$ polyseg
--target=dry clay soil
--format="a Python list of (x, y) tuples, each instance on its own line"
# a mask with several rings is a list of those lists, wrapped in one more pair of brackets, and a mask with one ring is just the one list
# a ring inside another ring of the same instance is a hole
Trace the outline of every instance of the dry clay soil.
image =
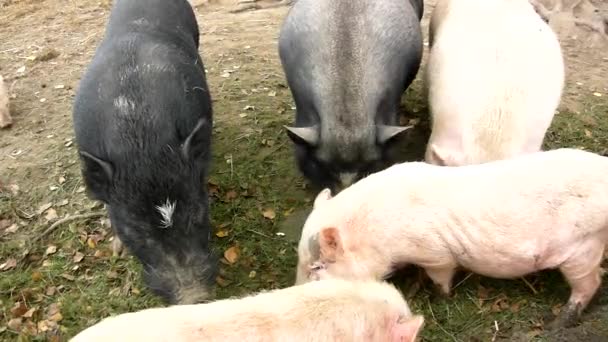
[[(76, 88), (84, 68), (91, 58), (95, 48), (102, 37), (110, 5), (107, 0), (2, 0), (0, 4), (0, 70), (12, 96), (10, 108), (14, 122), (12, 128), (0, 131), (0, 182), (17, 183), (23, 191), (39, 188), (49, 188), (49, 174), (55, 174), (57, 146), (66, 146), (68, 153), (75, 153), (69, 142), (73, 136), (71, 122), (71, 107)], [(283, 76), (275, 47), (279, 26), (288, 9), (284, 7), (233, 14), (228, 13), (234, 4), (199, 5), (195, 8), (201, 28), (201, 52), (207, 68), (212, 71), (208, 75), (212, 96), (217, 97), (216, 101), (222, 101), (223, 81), (219, 65), (226, 50), (245, 49), (268, 62), (259, 67)], [(554, 27), (559, 34), (567, 67), (567, 83), (561, 108), (577, 113), (579, 99), (595, 92), (608, 98), (608, 46), (606, 39), (583, 28), (558, 22)], [(423, 25), (426, 38), (429, 16), (436, 1), (426, 0)], [(608, 1), (592, 1), (604, 13), (608, 13)], [(217, 120), (231, 120), (227, 113), (215, 112)], [(32, 203), (32, 207), (37, 207), (40, 203)]]

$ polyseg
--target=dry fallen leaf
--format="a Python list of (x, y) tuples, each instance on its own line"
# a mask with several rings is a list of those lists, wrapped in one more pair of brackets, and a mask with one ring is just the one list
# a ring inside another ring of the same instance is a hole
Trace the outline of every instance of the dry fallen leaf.
[(228, 231), (224, 230), (219, 230), (221, 231), (218, 231), (215, 235), (220, 238), (221, 238), (225, 237), (229, 235)]
[(47, 213), (46, 211), (45, 219), (47, 222), (50, 221), (57, 219), (58, 217), (56, 210), (51, 208), (52, 209), (48, 209)]
[(21, 329), (21, 333), (24, 335), (27, 335), (34, 336), (38, 333), (36, 324), (30, 320), (26, 320), (23, 324)]
[(588, 137), (592, 137), (592, 134), (589, 130), (585, 129), (584, 131), (586, 136)]
[(82, 261), (84, 257), (84, 254), (80, 252), (76, 252), (73, 258), (73, 261), (76, 263), (78, 263)]
[(479, 284), (477, 292), (477, 297), (480, 299), (486, 299), (488, 298), (491, 291), (491, 289), (486, 288)]
[(34, 314), (38, 309), (37, 307), (32, 307), (32, 308), (28, 310), (28, 311), (24, 313), (22, 317), (28, 318), (32, 318)]
[(5, 232), (10, 233), (15, 233), (19, 228), (20, 227), (16, 224), (12, 224), (11, 226), (5, 229)]
[(56, 293), (57, 289), (55, 286), (51, 286), (48, 288), (47, 289), (45, 293), (48, 296), (52, 296)]
[(98, 250), (95, 251), (94, 256), (94, 257), (99, 258), (106, 256), (106, 253), (103, 251), (98, 249)]
[(55, 313), (49, 317), (49, 320), (56, 322), (58, 322), (62, 320), (63, 318), (61, 313), (59, 312), (57, 312)]
[(64, 273), (60, 276), (63, 277), (65, 279), (72, 281), (76, 280), (75, 279), (75, 277), (66, 273)]
[(22, 320), (19, 316), (19, 318), (14, 318), (10, 320), (7, 324), (8, 328), (14, 331), (20, 331), (21, 329), (22, 324)]
[(499, 296), (493, 303), (491, 307), (491, 311), (494, 312), (501, 312), (509, 308), (510, 306), (506, 297), (504, 296)]
[(37, 271), (36, 271), (34, 272), (33, 272), (31, 277), (33, 281), (40, 281), (42, 279), (42, 275), (41, 272)]
[(227, 202), (235, 199), (237, 198), (237, 192), (233, 190), (231, 190), (227, 192), (225, 197)]
[(51, 246), (48, 246), (46, 250), (45, 255), (51, 255), (55, 253), (56, 253), (57, 249), (57, 246), (53, 245), (49, 245)]
[(10, 311), (13, 317), (15, 317), (15, 318), (23, 316), (28, 310), (26, 306), (23, 302), (19, 301), (20, 302), (16, 302), (12, 308), (11, 307)]
[(40, 206), (37, 212), (38, 215), (40, 215), (44, 212), (50, 208), (51, 208), (52, 204), (53, 203), (47, 203), (41, 206)]
[(217, 276), (216, 279), (216, 283), (222, 287), (226, 287), (227, 286), (231, 283), (230, 281), (226, 280), (220, 276)]
[(270, 208), (267, 209), (262, 212), (264, 213), (262, 213), (265, 218), (272, 220), (276, 217), (276, 214), (274, 210)]
[(239, 256), (239, 250), (237, 246), (235, 246), (228, 248), (224, 253), (224, 257), (230, 264), (234, 264), (237, 260)]
[(55, 315), (55, 314), (60, 312), (60, 308), (58, 304), (56, 303), (51, 303), (47, 308), (47, 313), (46, 311), (47, 317), (49, 317)]
[(37, 326), (39, 331), (41, 332), (45, 332), (51, 329), (50, 326), (49, 321), (45, 320), (42, 320), (38, 322)]
[(3, 219), (1, 220), (0, 221), (0, 230), (3, 230), (11, 226), (11, 222), (7, 219)]
[(91, 238), (89, 237), (87, 240), (87, 244), (90, 248), (94, 249), (96, 246), (96, 245), (95, 241)]
[(16, 267), (17, 263), (16, 259), (12, 258), (9, 258), (7, 261), (2, 264), (0, 264), (0, 271), (7, 271), (12, 269)]

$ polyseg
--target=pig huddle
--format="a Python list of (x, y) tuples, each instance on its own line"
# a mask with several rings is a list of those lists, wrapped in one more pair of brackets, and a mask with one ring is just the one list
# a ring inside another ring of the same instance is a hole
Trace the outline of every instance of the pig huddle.
[(296, 0), (279, 31), (278, 53), (296, 106), (295, 124), (286, 128), (301, 172), (319, 191), (299, 242), (296, 286), (244, 297), (197, 304), (211, 299), (218, 261), (210, 250), (209, 202), (206, 185), (211, 149), (212, 105), (199, 48), (198, 22), (187, 0), (116, 0), (104, 36), (81, 81), (74, 105), (74, 124), (83, 177), (90, 195), (106, 204), (116, 237), (115, 252), (120, 253), (123, 244), (141, 261), (147, 286), (174, 306), (109, 317), (75, 337), (75, 341), (107, 340), (304, 341), (415, 341), (425, 320), (411, 311), (399, 291), (384, 282), (397, 265), (418, 264), (445, 295), (451, 294), (452, 278), (459, 267), (495, 278), (514, 278), (545, 269), (558, 268), (572, 288), (570, 299), (554, 323), (557, 328), (575, 323), (601, 284), (601, 264), (608, 240), (608, 158), (569, 148), (541, 152), (544, 137), (559, 103), (564, 82), (564, 64), (558, 39), (527, 0), (439, 0), (432, 14), (429, 34), (431, 49), (424, 76), (431, 111), (432, 133), (426, 148), (425, 160), (396, 164), (399, 143), (411, 127), (398, 125), (400, 98), (419, 72), (423, 50), (420, 23), (424, 9), (423, 0)]

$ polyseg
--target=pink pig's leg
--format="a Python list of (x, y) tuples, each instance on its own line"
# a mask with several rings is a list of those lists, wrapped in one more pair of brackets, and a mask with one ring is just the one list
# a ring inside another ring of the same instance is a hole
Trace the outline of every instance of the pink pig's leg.
[(568, 303), (562, 310), (557, 318), (549, 324), (549, 329), (574, 326), (580, 317), (582, 312), (587, 306), (601, 285), (601, 263), (603, 258), (604, 246), (603, 242), (593, 242), (583, 246), (579, 253), (574, 255), (561, 266), (560, 270), (572, 288), (570, 297)]
[(447, 297), (449, 297), (451, 293), (452, 280), (454, 275), (456, 271), (456, 267), (450, 266), (446, 266), (442, 267), (430, 267), (424, 268), (427, 274), (438, 288), (441, 294)]

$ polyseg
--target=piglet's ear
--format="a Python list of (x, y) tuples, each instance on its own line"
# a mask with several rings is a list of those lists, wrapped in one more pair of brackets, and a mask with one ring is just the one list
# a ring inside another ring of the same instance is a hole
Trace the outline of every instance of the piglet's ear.
[(337, 228), (333, 227), (328, 228), (324, 228), (320, 233), (319, 240), (320, 252), (322, 259), (332, 262), (336, 260), (336, 258), (344, 252), (340, 234)]
[(330, 188), (326, 188), (319, 192), (319, 193), (316, 197), (313, 204), (313, 208), (316, 208), (326, 201), (330, 200), (332, 197)]
[(424, 323), (424, 317), (420, 315), (416, 315), (416, 316), (405, 318), (400, 319), (395, 325), (391, 333), (391, 342), (414, 342), (419, 334)]

